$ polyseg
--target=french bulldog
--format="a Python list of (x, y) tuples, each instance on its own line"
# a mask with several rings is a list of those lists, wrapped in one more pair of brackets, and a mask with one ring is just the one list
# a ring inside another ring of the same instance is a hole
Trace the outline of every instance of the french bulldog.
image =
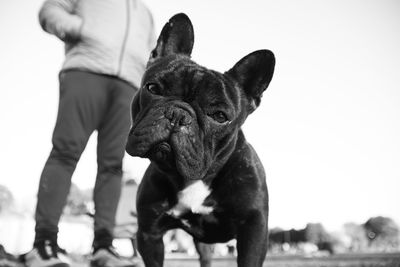
[(155, 47), (151, 54), (138, 92), (133, 99), (131, 109), (132, 123), (126, 147), (127, 154), (150, 159), (150, 164), (139, 186), (137, 197), (138, 230), (137, 234), (138, 248), (146, 267), (156, 267), (163, 266), (164, 256), (163, 236), (166, 231), (180, 227), (192, 236), (199, 251), (201, 267), (210, 266), (211, 254), (206, 244), (225, 242), (237, 238), (237, 262), (239, 267), (261, 267), (266, 256), (268, 233), (268, 194), (264, 170), (261, 162), (252, 146), (247, 142), (241, 128), (247, 117), (259, 106), (262, 95), (272, 79), (275, 63), (274, 54), (268, 50), (258, 50), (244, 57), (225, 73), (221, 73), (196, 64), (190, 57), (194, 41), (193, 25), (187, 15), (181, 13), (172, 17), (162, 30)]

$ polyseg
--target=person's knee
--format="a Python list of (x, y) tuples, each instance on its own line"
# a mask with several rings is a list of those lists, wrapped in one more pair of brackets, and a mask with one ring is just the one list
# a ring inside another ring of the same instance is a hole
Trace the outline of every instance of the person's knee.
[(98, 172), (101, 173), (107, 173), (113, 175), (119, 176), (122, 175), (122, 160), (116, 159), (103, 159), (99, 161), (98, 162)]
[(98, 170), (100, 171), (98, 172), (103, 174), (106, 173), (115, 176), (121, 176), (122, 174), (122, 166), (99, 166)]
[(54, 160), (60, 161), (68, 165), (76, 165), (79, 160), (83, 150), (77, 148), (72, 146), (66, 146), (62, 147), (54, 145), (50, 155), (50, 158)]
[(55, 132), (52, 139), (53, 147), (51, 154), (52, 157), (64, 161), (73, 162), (77, 162), (80, 158), (81, 155), (84, 150), (87, 143), (87, 137), (69, 136), (64, 134), (60, 134)]

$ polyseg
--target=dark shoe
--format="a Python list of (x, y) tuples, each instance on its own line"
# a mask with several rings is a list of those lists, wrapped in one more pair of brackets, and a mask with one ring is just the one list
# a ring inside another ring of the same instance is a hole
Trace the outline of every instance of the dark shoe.
[(48, 241), (46, 241), (41, 244), (34, 247), (31, 251), (24, 255), (24, 259), (26, 267), (70, 267), (71, 262), (66, 253), (63, 249), (59, 248), (57, 244), (53, 244)]
[(131, 260), (132, 259), (126, 259), (118, 255), (118, 253), (116, 252), (114, 247), (109, 247), (107, 248), (100, 248), (95, 251), (90, 261), (90, 266), (93, 267), (136, 267), (143, 266), (140, 261), (136, 258)]

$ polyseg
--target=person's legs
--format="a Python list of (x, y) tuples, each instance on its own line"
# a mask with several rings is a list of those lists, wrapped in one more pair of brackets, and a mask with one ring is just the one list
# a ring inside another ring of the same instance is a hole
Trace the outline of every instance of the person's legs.
[(72, 174), (92, 132), (98, 127), (101, 118), (104, 114), (107, 100), (104, 91), (104, 81), (96, 75), (81, 71), (68, 71), (60, 74), (60, 97), (58, 115), (52, 138), (53, 147), (49, 157), (44, 167), (40, 180), (37, 205), (35, 217), (36, 221), (34, 247), (43, 247), (43, 242), (51, 241), (55, 245), (57, 241), (58, 225), (70, 188)]
[(95, 212), (94, 221), (94, 227), (95, 231), (93, 245), (93, 256), (91, 260), (91, 267), (97, 267), (111, 266), (118, 267), (132, 267), (140, 265), (137, 261), (123, 259), (117, 254), (112, 245), (116, 213), (121, 191), (122, 165), (126, 141), (130, 125), (130, 105), (133, 96), (137, 89), (118, 79), (110, 77), (111, 82), (108, 91), (109, 104), (107, 113), (104, 117), (98, 130), (98, 146), (97, 150), (98, 162), (98, 172), (94, 192)]
[(105, 248), (112, 245), (112, 235), (115, 224), (116, 213), (121, 191), (122, 165), (126, 141), (131, 122), (130, 115), (130, 107), (132, 99), (137, 90), (136, 88), (116, 78), (110, 78), (112, 82), (109, 83), (108, 92), (108, 96), (109, 104), (108, 109), (98, 129), (98, 145), (97, 150), (98, 172), (94, 192), (95, 214), (94, 219), (95, 237), (93, 245), (95, 251), (99, 248)]

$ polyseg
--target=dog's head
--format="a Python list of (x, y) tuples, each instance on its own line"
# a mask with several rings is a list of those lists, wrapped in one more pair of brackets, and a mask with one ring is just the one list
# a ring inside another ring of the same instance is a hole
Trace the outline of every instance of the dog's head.
[(132, 127), (129, 134), (126, 150), (131, 156), (147, 157), (166, 171), (173, 171), (177, 173), (186, 181), (202, 179), (208, 175), (212, 175), (225, 162), (234, 149), (240, 127), (247, 117), (251, 113), (257, 108), (264, 90), (268, 87), (273, 75), (275, 61), (273, 53), (268, 50), (262, 50), (256, 51), (244, 57), (229, 70), (223, 74), (198, 65), (190, 59), (194, 38), (193, 28), (190, 19), (184, 14), (177, 14), (171, 18), (163, 28), (155, 48), (152, 52), (142, 82), (141, 87), (132, 102)]

